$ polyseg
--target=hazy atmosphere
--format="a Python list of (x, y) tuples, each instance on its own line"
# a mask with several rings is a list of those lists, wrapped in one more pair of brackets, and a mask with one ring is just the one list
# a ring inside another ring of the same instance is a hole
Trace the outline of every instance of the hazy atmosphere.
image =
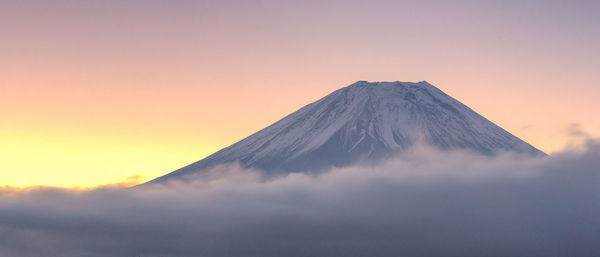
[(0, 193), (0, 255), (5, 256), (193, 256), (392, 256), (598, 256), (600, 239), (599, 220), (600, 143), (591, 139), (585, 145), (556, 154), (553, 158), (525, 159), (505, 153), (496, 157), (484, 157), (463, 152), (441, 152), (420, 146), (376, 167), (358, 166), (335, 170), (316, 177), (298, 174), (264, 182), (259, 171), (244, 170), (235, 165), (218, 167), (209, 172), (185, 181), (130, 190), (117, 186), (84, 191), (49, 188), (22, 190), (3, 189)]
[(600, 1), (83, 1), (0, 1), (0, 253), (1, 257), (194, 257), (411, 256), (520, 256), (600, 257), (600, 211), (600, 75)]
[(59, 186), (93, 186), (122, 181), (134, 175), (145, 181), (193, 162), (237, 141), (330, 92), (359, 80), (378, 81), (428, 81), (502, 127), (547, 153), (561, 150), (566, 142), (563, 131), (575, 122), (592, 135), (600, 135), (599, 111), (600, 79), (596, 72), (600, 66), (599, 1), (161, 1), (1, 1), (0, 10), (0, 124), (1, 184), (23, 187), (41, 184)]

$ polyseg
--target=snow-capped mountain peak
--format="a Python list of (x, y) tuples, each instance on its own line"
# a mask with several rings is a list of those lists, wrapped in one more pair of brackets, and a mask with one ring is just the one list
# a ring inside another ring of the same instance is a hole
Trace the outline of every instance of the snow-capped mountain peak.
[(512, 151), (534, 155), (545, 155), (540, 151), (501, 128), (427, 82), (376, 82), (358, 81), (304, 107), (256, 133), (199, 161), (154, 180), (159, 181), (205, 170), (216, 165), (237, 162), (245, 166), (261, 169), (272, 175), (293, 172), (312, 172), (321, 171), (333, 166), (343, 166), (350, 165), (360, 159), (375, 160), (397, 153), (410, 147), (417, 142), (424, 142), (441, 149), (464, 149), (487, 155), (500, 151)]

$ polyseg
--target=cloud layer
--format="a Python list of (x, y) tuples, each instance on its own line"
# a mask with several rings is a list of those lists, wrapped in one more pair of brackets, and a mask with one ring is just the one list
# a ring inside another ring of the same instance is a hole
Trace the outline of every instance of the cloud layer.
[(440, 152), (422, 147), (418, 147), (376, 167), (360, 166), (338, 169), (316, 176), (297, 174), (265, 181), (259, 171), (242, 169), (235, 165), (219, 167), (208, 173), (197, 176), (187, 181), (129, 189), (117, 186), (85, 190), (71, 190), (52, 188), (18, 189), (5, 188), (0, 191), (0, 256), (88, 256), (93, 257), (116, 256), (263, 256), (580, 256), (600, 256), (600, 143), (589, 139), (584, 146), (557, 153), (548, 158), (532, 159), (506, 154), (493, 157), (485, 157), (462, 152)]

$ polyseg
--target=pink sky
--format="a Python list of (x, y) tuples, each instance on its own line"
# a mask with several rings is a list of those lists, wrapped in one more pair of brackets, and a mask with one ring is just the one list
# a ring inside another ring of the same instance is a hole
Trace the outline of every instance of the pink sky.
[(600, 1), (429, 1), (409, 2), (387, 1), (234, 1), (195, 2), (121, 1), (76, 2), (72, 1), (9, 1), (0, 3), (0, 152), (6, 159), (0, 162), (0, 185), (26, 186), (40, 184), (67, 186), (87, 186), (115, 182), (137, 174), (146, 180), (169, 172), (235, 142), (334, 90), (359, 80), (428, 81), (507, 130), (548, 153), (562, 148), (570, 139), (565, 131), (570, 124), (577, 123), (591, 135), (599, 135), (600, 57)]

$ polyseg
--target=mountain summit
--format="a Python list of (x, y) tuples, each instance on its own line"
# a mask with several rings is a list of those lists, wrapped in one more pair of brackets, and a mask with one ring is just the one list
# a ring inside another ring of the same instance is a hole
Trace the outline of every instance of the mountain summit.
[(353, 164), (358, 160), (376, 160), (392, 155), (410, 147), (417, 142), (423, 142), (443, 150), (461, 149), (489, 155), (502, 151), (512, 151), (532, 155), (543, 155), (545, 154), (501, 128), (427, 82), (376, 82), (358, 81), (306, 106), (244, 139), (205, 158), (152, 181), (157, 182), (205, 170), (216, 165), (238, 162), (245, 167), (257, 168), (265, 171), (267, 175), (275, 175), (293, 172), (318, 172), (333, 166), (345, 166)]

